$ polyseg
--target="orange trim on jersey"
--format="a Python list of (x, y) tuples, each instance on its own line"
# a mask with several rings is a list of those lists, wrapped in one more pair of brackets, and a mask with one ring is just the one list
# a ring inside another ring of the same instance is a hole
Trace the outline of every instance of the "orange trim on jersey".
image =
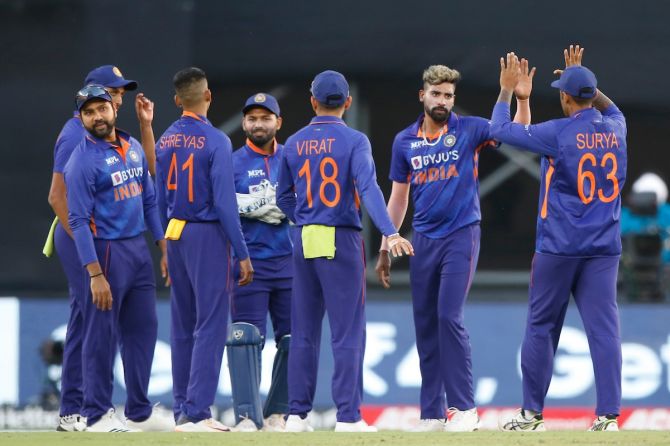
[(486, 147), (487, 146), (495, 146), (496, 144), (494, 140), (487, 140), (475, 148), (474, 161), (474, 166), (473, 170), (474, 178), (477, 179), (478, 177), (478, 165), (479, 155), (482, 149)]
[(89, 141), (95, 144), (97, 144), (97, 142), (92, 138), (88, 135), (87, 134), (85, 138)]
[(108, 241), (106, 250), (105, 259), (104, 273), (105, 277), (107, 277), (109, 268), (110, 250), (111, 246), (111, 241)]
[(540, 215), (543, 220), (547, 217), (548, 197), (549, 189), (554, 170), (553, 159), (548, 157), (550, 165), (546, 173), (545, 180), (545, 192), (542, 206)]
[(359, 195), (356, 187), (354, 183), (354, 197), (355, 205), (357, 210), (360, 210), (360, 206), (361, 202), (360, 197)]
[(130, 147), (130, 143), (122, 138), (120, 137), (119, 136), (119, 140), (121, 143), (121, 147), (115, 146), (113, 146), (114, 148), (117, 152), (123, 159), (124, 163), (126, 162), (126, 154), (127, 152)]
[(94, 236), (97, 236), (97, 227), (93, 216), (92, 215), (89, 224), (89, 226)]
[(246, 145), (253, 151), (261, 155), (266, 156), (271, 156), (275, 154), (277, 149), (277, 143), (276, 139), (273, 140), (273, 144), (272, 153), (268, 153), (266, 152), (261, 148), (255, 145), (251, 140), (247, 138), (246, 141)]
[(419, 128), (416, 136), (419, 137), (426, 137), (426, 139), (435, 139), (447, 133), (449, 128), (448, 129), (448, 124), (444, 123), (446, 124), (437, 132), (431, 135), (424, 134), (423, 129), (422, 131), (422, 126), (419, 126)]
[(202, 122), (205, 122), (201, 117), (194, 113), (189, 111), (183, 111), (182, 116), (182, 117), (187, 116), (195, 119)]

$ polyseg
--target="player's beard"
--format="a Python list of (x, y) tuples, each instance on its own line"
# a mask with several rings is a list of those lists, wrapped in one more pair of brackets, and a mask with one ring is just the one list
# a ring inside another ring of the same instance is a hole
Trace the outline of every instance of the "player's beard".
[(262, 147), (270, 141), (274, 139), (277, 131), (267, 131), (262, 128), (263, 132), (258, 132), (254, 133), (254, 128), (251, 132), (247, 131), (245, 132), (247, 137), (254, 145), (258, 147)]
[(443, 123), (447, 122), (450, 116), (451, 111), (445, 107), (436, 106), (430, 109), (426, 109), (426, 111), (433, 121), (437, 123)]
[(109, 136), (112, 132), (114, 128), (115, 123), (115, 119), (110, 120), (112, 121), (107, 121), (103, 119), (100, 119), (95, 121), (92, 127), (86, 129), (94, 136), (100, 139), (104, 139)]

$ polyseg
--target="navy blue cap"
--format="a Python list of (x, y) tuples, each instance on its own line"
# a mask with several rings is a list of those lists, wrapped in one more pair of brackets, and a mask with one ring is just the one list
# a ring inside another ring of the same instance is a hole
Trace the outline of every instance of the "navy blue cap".
[(343, 104), (349, 96), (349, 86), (344, 75), (336, 71), (328, 70), (318, 74), (312, 82), (310, 90), (315, 99), (320, 103), (325, 105), (338, 106)]
[(271, 95), (264, 93), (258, 93), (248, 98), (242, 111), (245, 115), (251, 108), (261, 107), (266, 109), (278, 117), (280, 116), (280, 109), (277, 100)]
[(551, 83), (552, 87), (557, 88), (573, 97), (587, 99), (594, 98), (597, 93), (597, 80), (595, 74), (590, 70), (583, 66), (570, 66), (565, 69), (558, 80)]
[(84, 85), (97, 84), (110, 88), (118, 88), (122, 87), (129, 91), (138, 89), (138, 83), (133, 80), (128, 80), (124, 78), (120, 70), (116, 66), (110, 65), (104, 65), (94, 69), (88, 73), (84, 82)]
[(93, 99), (99, 99), (107, 101), (111, 103), (112, 101), (111, 95), (106, 91), (104, 86), (97, 84), (91, 84), (84, 87), (77, 92), (75, 98), (76, 109), (80, 111), (83, 106), (88, 102)]

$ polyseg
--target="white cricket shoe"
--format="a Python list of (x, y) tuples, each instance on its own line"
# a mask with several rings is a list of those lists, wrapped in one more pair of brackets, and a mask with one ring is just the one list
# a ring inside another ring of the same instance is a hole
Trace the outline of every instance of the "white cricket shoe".
[(356, 422), (336, 422), (334, 432), (360, 433), (367, 433), (376, 432), (379, 430), (374, 426), (369, 425), (362, 419)]
[(82, 432), (86, 430), (86, 418), (81, 416), (80, 414), (69, 414), (71, 415), (59, 416), (59, 423), (56, 430), (60, 432)]
[(244, 418), (234, 427), (233, 431), (238, 432), (257, 432), (258, 430), (257, 426), (256, 425), (252, 420), (248, 418)]
[(520, 409), (513, 414), (501, 417), (498, 422), (499, 428), (502, 431), (519, 431), (542, 432), (546, 431), (542, 414), (538, 413), (527, 417), (524, 409)]
[(115, 415), (115, 410), (112, 408), (96, 422), (86, 428), (86, 432), (105, 433), (119, 433), (140, 432), (129, 427)]
[(186, 432), (199, 433), (208, 432), (212, 433), (225, 432), (230, 432), (231, 430), (229, 427), (212, 418), (208, 418), (194, 423), (189, 421), (185, 423), (177, 425), (174, 430), (177, 432)]
[(447, 421), (444, 426), (444, 430), (448, 432), (469, 432), (476, 431), (480, 428), (481, 424), (476, 407), (468, 410), (460, 410), (456, 408), (449, 408), (448, 410), (449, 416)]
[(146, 432), (171, 432), (175, 430), (175, 424), (173, 412), (164, 409), (157, 404), (153, 408), (150, 416), (146, 420), (140, 421), (133, 421), (129, 419), (126, 419), (126, 425), (131, 428)]
[(286, 422), (283, 414), (273, 414), (264, 420), (264, 425), (262, 430), (266, 432), (283, 432), (285, 429)]
[(294, 433), (303, 432), (313, 432), (314, 430), (308, 421), (307, 418), (303, 419), (298, 415), (289, 415), (286, 421), (285, 426), (284, 432)]
[(617, 418), (608, 418), (605, 416), (598, 416), (594, 421), (592, 425), (587, 431), (619, 431)]
[(413, 433), (430, 432), (443, 432), (445, 429), (445, 421), (441, 419), (421, 419), (418, 424), (408, 431)]

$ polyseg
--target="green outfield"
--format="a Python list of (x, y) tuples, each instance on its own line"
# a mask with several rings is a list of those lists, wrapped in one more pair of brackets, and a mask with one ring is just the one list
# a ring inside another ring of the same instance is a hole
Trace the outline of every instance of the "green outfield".
[(21, 446), (38, 445), (59, 446), (83, 444), (90, 446), (119, 446), (123, 445), (162, 446), (205, 446), (209, 445), (242, 446), (260, 445), (283, 446), (355, 446), (359, 445), (410, 446), (444, 445), (511, 446), (536, 445), (548, 446), (569, 445), (661, 445), (670, 445), (670, 431), (628, 431), (619, 433), (562, 431), (558, 432), (530, 433), (481, 432), (462, 434), (433, 433), (427, 434), (416, 434), (388, 431), (375, 434), (335, 434), (331, 432), (318, 432), (306, 434), (253, 433), (209, 434), (149, 433), (127, 434), (101, 434), (42, 432), (38, 433), (0, 433), (0, 446)]

